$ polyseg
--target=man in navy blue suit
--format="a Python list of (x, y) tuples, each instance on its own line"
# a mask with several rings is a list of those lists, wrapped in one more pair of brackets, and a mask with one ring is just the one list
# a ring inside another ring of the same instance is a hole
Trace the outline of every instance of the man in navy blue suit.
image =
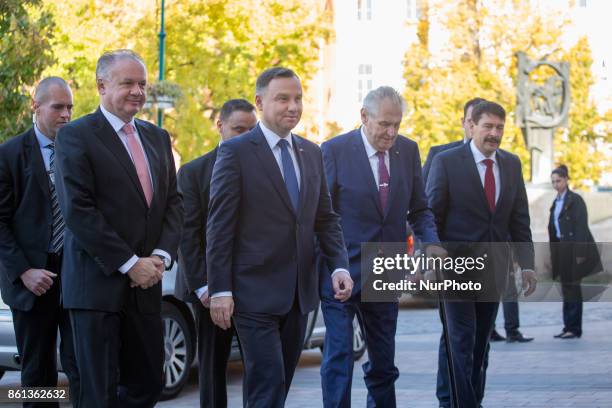
[[(440, 238), (442, 242), (499, 243), (510, 241), (523, 244), (514, 246), (514, 253), (521, 268), (526, 296), (535, 290), (536, 284), (527, 197), (519, 157), (499, 148), (503, 134), (505, 121), (505, 110), (496, 103), (486, 101), (475, 106), (472, 113), (471, 129), (472, 141), (460, 147), (445, 151), (435, 157), (426, 187), (430, 206), (434, 213)], [(507, 283), (508, 260), (510, 251), (500, 251), (502, 256), (490, 256), (487, 260), (487, 273), (493, 276), (485, 280), (485, 284), (493, 280), (488, 292), (469, 295), (461, 301), (445, 302), (443, 306), (446, 312), (448, 333), (455, 388), (462, 408), (479, 408), (484, 396), (486, 367), (484, 361), (498, 306), (499, 298)], [(440, 400), (440, 406), (449, 407), (450, 400)]]
[(482, 98), (476, 97), (466, 102), (464, 106), (464, 114), (461, 122), (464, 132), (463, 139), (445, 144), (433, 146), (430, 149), (423, 167), (423, 176), (424, 184), (426, 184), (434, 157), (439, 153), (464, 144), (471, 140), (471, 135), (470, 124), (471, 116), (474, 106), (486, 100)]
[(356, 314), (360, 314), (367, 340), (369, 361), (363, 365), (365, 383), (368, 389), (367, 407), (396, 407), (394, 384), (400, 373), (394, 363), (398, 302), (365, 302), (361, 296), (361, 244), (368, 242), (405, 242), (407, 234), (406, 216), (417, 237), (426, 242), (438, 242), (434, 220), (428, 207), (423, 184), (417, 143), (397, 134), (404, 111), (403, 99), (392, 87), (381, 87), (370, 92), (364, 100), (361, 115), (362, 124), (360, 128), (334, 138), (322, 145), (326, 173), (334, 210), (339, 213), (349, 258), (349, 269), (355, 285), (351, 298), (345, 303), (335, 298), (328, 268), (322, 267), (320, 280), (323, 314), (326, 326), (324, 354), (321, 370), (324, 407), (349, 407), (351, 403), (351, 386), (353, 367), (352, 322)]
[(297, 75), (291, 70), (279, 67), (265, 70), (256, 80), (256, 103), (261, 120), (253, 130), (223, 143), (219, 148), (212, 175), (207, 230), (207, 266), (211, 316), (214, 323), (224, 329), (230, 329), (232, 316), (241, 343), (246, 374), (246, 404), (250, 408), (283, 407), (304, 342), (307, 314), (318, 305), (318, 276), (315, 270), (315, 237), (329, 262), (336, 300), (344, 301), (350, 297), (353, 283), (348, 272), (348, 262), (338, 215), (333, 211), (325, 177), (321, 152), (317, 145), (293, 134), (291, 130), (298, 124), (302, 111), (302, 88)]

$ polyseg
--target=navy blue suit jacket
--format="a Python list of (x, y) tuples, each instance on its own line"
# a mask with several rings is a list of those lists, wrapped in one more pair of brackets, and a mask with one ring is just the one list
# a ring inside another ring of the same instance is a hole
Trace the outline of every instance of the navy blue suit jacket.
[[(428, 206), (421, 175), (420, 159), (417, 143), (399, 135), (389, 154), (390, 189), (386, 209), (381, 209), (378, 190), (359, 128), (348, 133), (333, 138), (322, 145), (326, 174), (334, 210), (340, 214), (343, 233), (348, 252), (351, 276), (355, 283), (353, 294), (359, 293), (361, 286), (361, 244), (367, 242), (405, 242), (407, 235), (407, 218), (416, 236), (424, 242), (438, 242), (433, 215)], [(328, 272), (323, 266), (321, 280), (321, 296), (332, 296), (332, 287)]]
[(434, 159), (426, 188), (430, 206), (435, 216), (439, 237), (442, 242), (510, 242), (528, 243), (514, 248), (520, 266), (525, 269), (533, 269), (534, 265), (533, 251), (527, 195), (522, 174), (520, 159), (516, 155), (501, 149), (497, 149), (496, 158), (500, 171), (500, 194), (494, 213), (489, 210), (483, 187), (469, 143), (461, 147), (448, 150), (438, 154)]
[(431, 147), (423, 167), (423, 181), (426, 186), (427, 182), (433, 160), (436, 155), (444, 151), (457, 147), (461, 146), (464, 144), (463, 140), (457, 141), (445, 144), (434, 146)]
[(320, 147), (308, 140), (292, 135), (301, 178), (299, 204), (297, 214), (292, 205), (279, 166), (258, 124), (253, 130), (223, 143), (219, 148), (211, 179), (209, 210), (206, 234), (207, 243), (206, 256), (209, 290), (210, 295), (223, 291), (232, 291), (237, 312), (284, 314), (289, 312), (297, 295), (301, 313), (307, 313), (318, 305), (318, 276), (315, 271), (315, 235), (319, 241), (321, 249), (329, 259), (332, 268), (349, 268), (338, 216), (333, 211), (324, 172)]

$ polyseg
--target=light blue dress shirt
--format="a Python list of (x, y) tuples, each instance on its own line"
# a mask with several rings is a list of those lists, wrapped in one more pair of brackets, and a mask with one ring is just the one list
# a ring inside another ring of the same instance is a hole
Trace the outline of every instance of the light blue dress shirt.
[(567, 192), (567, 188), (562, 194), (558, 195), (556, 199), (555, 200), (555, 204), (553, 216), (554, 223), (556, 234), (557, 239), (561, 239), (561, 233), (559, 223), (559, 218), (560, 214), (562, 211), (564, 203), (564, 200)]

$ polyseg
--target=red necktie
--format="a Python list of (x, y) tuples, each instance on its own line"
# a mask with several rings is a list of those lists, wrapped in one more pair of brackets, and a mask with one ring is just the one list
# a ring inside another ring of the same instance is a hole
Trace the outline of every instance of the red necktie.
[(495, 179), (493, 171), (493, 160), (489, 159), (486, 159), (482, 161), (486, 166), (484, 181), (484, 189), (486, 198), (491, 212), (494, 212), (496, 207), (495, 200), (496, 188)]
[(128, 147), (130, 151), (134, 165), (146, 199), (147, 205), (150, 205), (153, 194), (153, 190), (149, 173), (149, 171), (144, 154), (144, 151), (136, 139), (135, 129), (131, 123), (124, 124), (123, 130), (127, 137)]
[(383, 214), (386, 208), (388, 195), (389, 191), (389, 186), (390, 176), (384, 159), (386, 154), (383, 152), (377, 152), (378, 160), (379, 187), (379, 198)]

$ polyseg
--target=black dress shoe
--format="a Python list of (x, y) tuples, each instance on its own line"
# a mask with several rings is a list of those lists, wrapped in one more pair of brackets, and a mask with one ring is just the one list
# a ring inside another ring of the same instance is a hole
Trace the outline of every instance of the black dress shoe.
[(581, 336), (569, 331), (568, 331), (564, 333), (558, 338), (563, 339), (571, 339), (578, 338)]
[(524, 337), (522, 333), (517, 331), (516, 333), (508, 334), (506, 338), (506, 342), (510, 343), (515, 342), (524, 343), (529, 342), (534, 340), (534, 338), (532, 337)]
[(498, 342), (506, 340), (506, 338), (501, 335), (495, 330), (493, 330), (490, 336), (490, 341), (493, 342)]
[(555, 338), (560, 338), (567, 332), (565, 329), (560, 333), (559, 334), (552, 336)]

